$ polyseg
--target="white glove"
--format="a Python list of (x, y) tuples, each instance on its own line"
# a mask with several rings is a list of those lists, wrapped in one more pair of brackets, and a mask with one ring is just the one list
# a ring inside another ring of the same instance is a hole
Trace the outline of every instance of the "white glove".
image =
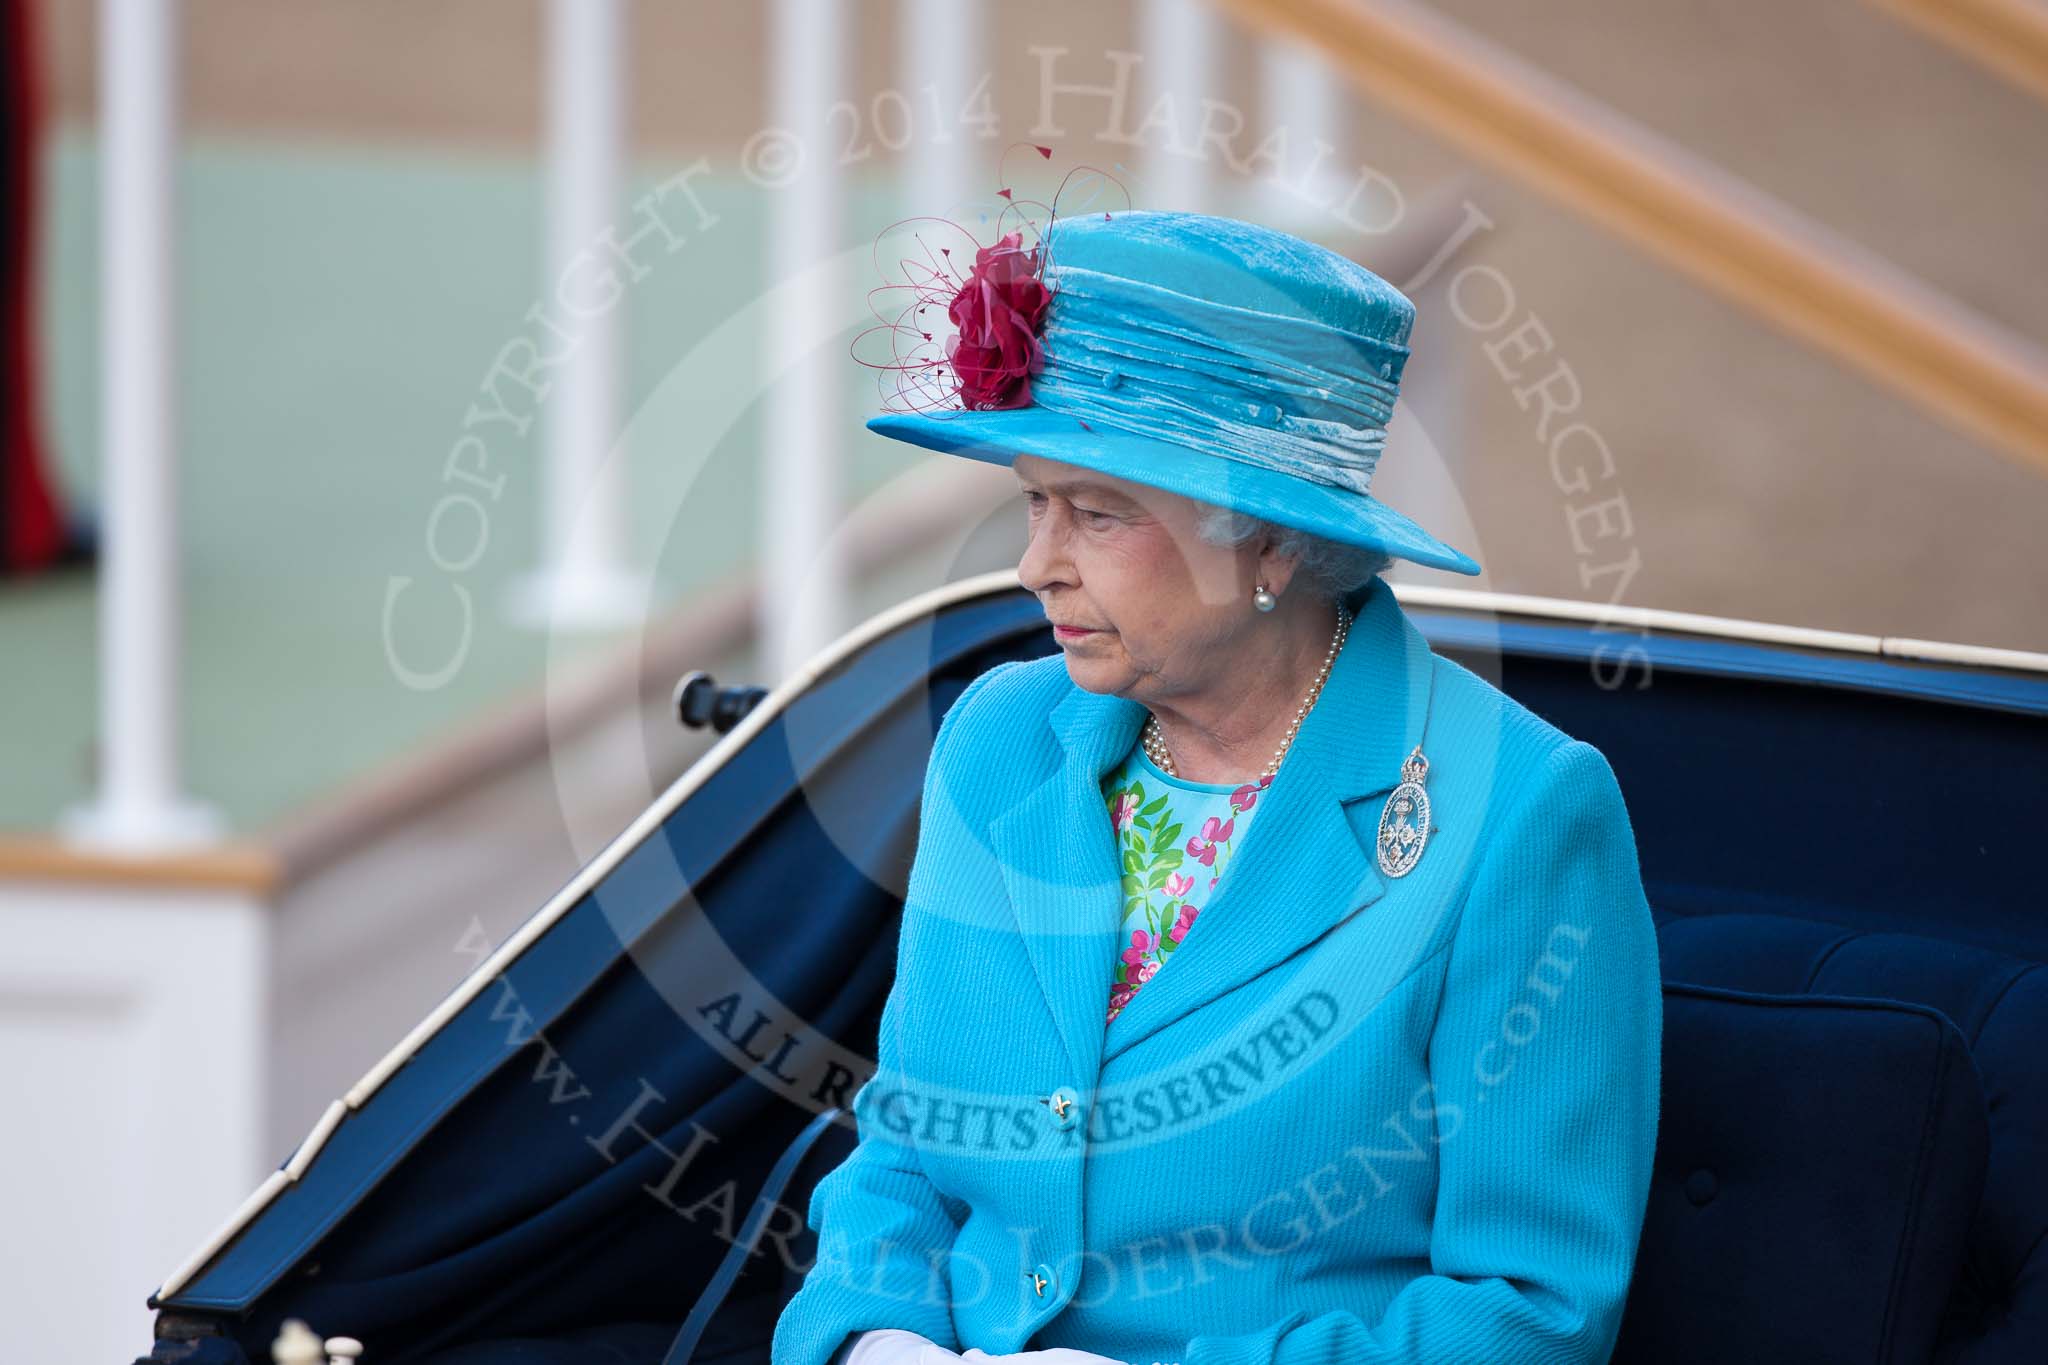
[(993, 1356), (973, 1347), (960, 1354), (960, 1360), (966, 1365), (1128, 1365), (1119, 1359), (1070, 1348), (1052, 1348)]
[(960, 1356), (916, 1333), (900, 1329), (878, 1329), (865, 1332), (856, 1337), (836, 1356), (832, 1365), (958, 1365)]

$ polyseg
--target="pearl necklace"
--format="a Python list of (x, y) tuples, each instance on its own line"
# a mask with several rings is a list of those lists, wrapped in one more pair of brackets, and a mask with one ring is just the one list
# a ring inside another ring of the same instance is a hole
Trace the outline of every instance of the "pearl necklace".
[[(1347, 637), (1350, 617), (1341, 603), (1338, 608), (1338, 624), (1326, 657), (1318, 671), (1307, 697), (1300, 705), (1270, 763), (1257, 779), (1257, 785), (1263, 785), (1273, 778), (1299, 727), (1318, 698), (1332, 666)], [(1147, 755), (1160, 770), (1170, 776), (1179, 776), (1156, 716), (1149, 714), (1140, 735)]]

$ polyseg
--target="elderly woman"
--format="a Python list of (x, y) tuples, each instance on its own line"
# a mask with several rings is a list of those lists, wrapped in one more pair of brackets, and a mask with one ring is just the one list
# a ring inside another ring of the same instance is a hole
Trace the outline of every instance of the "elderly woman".
[(1607, 1360), (1619, 1328), (1647, 1197), (1658, 1113), (1661, 999), (1655, 935), (1622, 796), (1604, 758), (1429, 649), (1379, 575), (1395, 557), (1468, 573), (1479, 567), (1367, 492), (1407, 352), (1413, 305), (1379, 277), (1321, 247), (1242, 222), (1188, 214), (1129, 212), (1056, 222), (1030, 254), (1012, 237), (981, 253), (954, 309), (962, 411), (878, 417), (874, 430), (1014, 469), (1030, 531), (1018, 578), (1043, 603), (1058, 653), (985, 671), (947, 709), (932, 751), (877, 1071), (856, 1096), (859, 1147), (814, 1190), (820, 1256), (776, 1327), (775, 1365), (1006, 1360), (1250, 1365)]

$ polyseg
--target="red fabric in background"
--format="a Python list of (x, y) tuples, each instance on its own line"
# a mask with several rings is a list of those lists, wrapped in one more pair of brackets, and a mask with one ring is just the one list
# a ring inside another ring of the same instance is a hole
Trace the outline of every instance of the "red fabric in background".
[(4, 186), (4, 259), (0, 259), (0, 393), (0, 572), (34, 570), (55, 560), (65, 547), (65, 531), (56, 495), (45, 468), (33, 307), (36, 281), (34, 273), (42, 125), (42, 75), (30, 0), (1, 0), (0, 106), (5, 109)]

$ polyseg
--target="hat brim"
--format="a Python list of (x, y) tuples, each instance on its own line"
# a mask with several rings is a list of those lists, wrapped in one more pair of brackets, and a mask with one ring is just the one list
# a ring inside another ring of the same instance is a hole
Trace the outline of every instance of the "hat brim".
[(868, 430), (931, 450), (1007, 466), (1018, 453), (1031, 454), (1154, 487), (1206, 503), (1234, 508), (1274, 523), (1299, 529), (1342, 543), (1372, 548), (1422, 565), (1468, 575), (1481, 573), (1478, 562), (1434, 537), (1409, 518), (1375, 498), (1220, 457), (1205, 457), (1185, 447), (1098, 424), (1083, 429), (1077, 417), (1036, 407), (987, 411), (949, 410), (943, 416), (889, 413), (868, 419)]

